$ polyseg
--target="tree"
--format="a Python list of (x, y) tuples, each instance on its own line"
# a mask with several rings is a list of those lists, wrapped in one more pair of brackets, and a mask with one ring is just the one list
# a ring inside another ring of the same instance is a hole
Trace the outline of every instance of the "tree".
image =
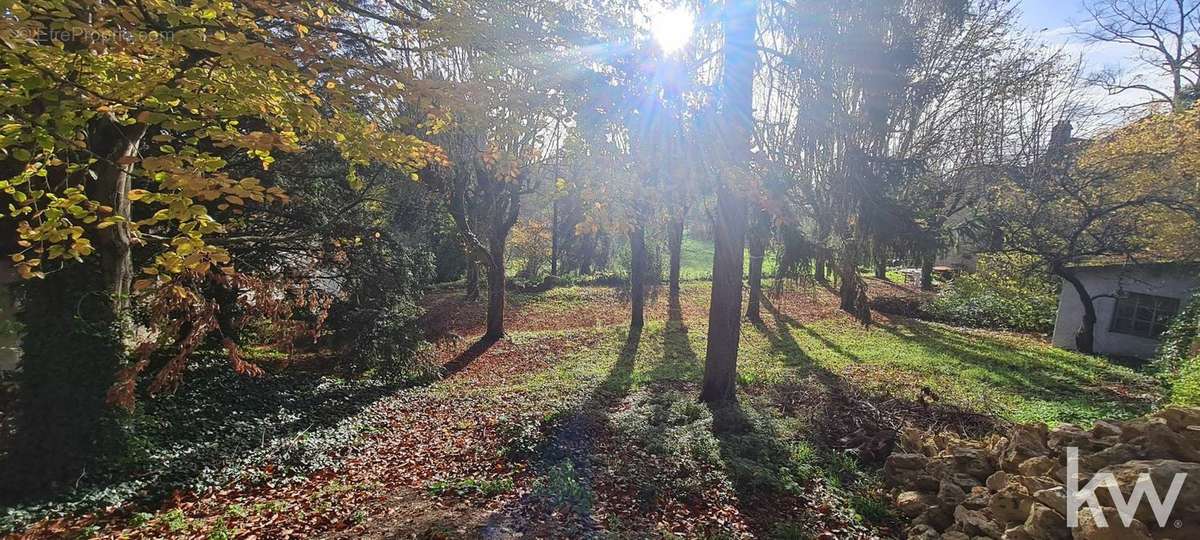
[(1172, 108), (1186, 107), (1187, 96), (1200, 84), (1200, 3), (1195, 0), (1090, 0), (1084, 4), (1090, 19), (1080, 31), (1090, 41), (1122, 45), (1136, 50), (1136, 57), (1141, 67), (1168, 80), (1166, 89), (1144, 74), (1130, 74), (1117, 69), (1106, 69), (1092, 76), (1092, 81), (1113, 95), (1129, 92), (1142, 92), (1149, 95), (1148, 100), (1140, 104), (1164, 104)]
[(400, 63), (417, 75), (430, 90), (433, 113), (417, 119), (440, 127), (430, 138), (445, 149), (450, 163), (430, 170), (430, 186), (445, 199), (450, 213), (463, 236), (468, 254), (486, 273), (488, 297), (485, 341), (494, 341), (504, 336), (504, 314), (506, 299), (506, 241), (521, 212), (522, 197), (533, 193), (546, 177), (544, 170), (553, 166), (565, 114), (567, 94), (554, 81), (541, 75), (555, 56), (547, 53), (567, 46), (561, 25), (569, 24), (569, 18), (560, 18), (567, 8), (547, 1), (522, 6), (500, 1), (479, 3), (475, 10), (459, 11), (452, 5), (431, 7), (440, 30), (434, 34), (414, 34), (398, 29)]
[[(266, 12), (242, 1), (213, 4), (150, 3), (137, 6), (52, 1), (11, 5), (0, 20), (5, 69), (0, 79), (6, 98), (2, 121), (3, 189), (11, 201), (7, 223), (17, 240), (8, 253), (20, 276), (34, 280), (27, 286), (25, 324), (40, 330), (27, 333), (23, 344), (21, 449), (30, 465), (20, 471), (46, 489), (74, 475), (95, 445), (106, 388), (124, 362), (131, 295), (187, 287), (188, 275), (218, 273), (231, 279), (237, 272), (226, 249), (210, 241), (235, 225), (214, 219), (216, 211), (253, 204), (268, 205), (286, 200), (285, 193), (254, 176), (234, 177), (227, 164), (245, 155), (266, 172), (279, 154), (297, 152), (306, 144), (327, 143), (354, 167), (378, 160), (411, 172), (441, 158), (435, 146), (367, 120), (350, 97), (387, 76), (330, 51), (330, 45), (349, 33), (332, 3), (281, 4)], [(188, 340), (198, 340), (221, 325), (207, 315), (201, 324), (190, 327)], [(228, 353), (236, 370), (252, 371), (232, 347)], [(135, 248), (146, 252), (138, 280), (132, 256)]]
[(753, 130), (753, 83), (758, 57), (756, 42), (758, 7), (758, 0), (740, 0), (727, 3), (721, 16), (724, 39), (722, 51), (722, 71), (718, 88), (719, 123), (726, 131), (721, 134), (724, 145), (717, 170), (716, 203), (713, 228), (715, 245), (704, 379), (700, 400), (711, 403), (734, 400), (736, 391), (736, 370), (741, 324), (742, 279), (747, 219), (747, 202), (742, 192), (748, 183), (745, 165), (749, 162)]
[[(1012, 171), (1004, 183), (996, 186), (988, 216), (992, 225), (1004, 235), (1004, 249), (1036, 257), (1050, 273), (1061, 278), (1078, 295), (1085, 313), (1075, 337), (1076, 349), (1087, 354), (1094, 352), (1095, 296), (1076, 275), (1076, 267), (1098, 261), (1140, 261), (1160, 259), (1176, 247), (1156, 244), (1154, 221), (1146, 219), (1148, 212), (1178, 223), (1186, 223), (1192, 232), (1200, 214), (1194, 173), (1176, 167), (1195, 159), (1195, 130), (1183, 129), (1170, 136), (1160, 130), (1175, 120), (1170, 117), (1152, 117), (1119, 131), (1111, 138), (1083, 147), (1085, 143), (1072, 141), (1070, 124), (1064, 121), (1056, 125), (1046, 154), (1035, 164)], [(1196, 114), (1191, 112), (1178, 119), (1182, 125), (1195, 121)], [(1164, 142), (1147, 136), (1148, 132), (1166, 136)], [(1183, 241), (1193, 246), (1195, 236)]]

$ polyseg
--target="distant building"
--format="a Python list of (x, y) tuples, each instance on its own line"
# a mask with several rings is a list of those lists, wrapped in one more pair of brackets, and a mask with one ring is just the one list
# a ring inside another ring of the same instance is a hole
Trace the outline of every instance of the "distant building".
[[(1149, 358), (1154, 356), (1159, 344), (1159, 337), (1170, 321), (1180, 310), (1191, 292), (1200, 286), (1200, 265), (1188, 263), (1156, 263), (1152, 264), (1119, 264), (1075, 267), (1074, 271), (1094, 299), (1097, 318), (1095, 329), (1094, 349), (1097, 354)], [(1070, 284), (1064, 282), (1060, 295), (1052, 344), (1065, 349), (1075, 349), (1075, 335), (1082, 321), (1084, 310), (1078, 295)]]

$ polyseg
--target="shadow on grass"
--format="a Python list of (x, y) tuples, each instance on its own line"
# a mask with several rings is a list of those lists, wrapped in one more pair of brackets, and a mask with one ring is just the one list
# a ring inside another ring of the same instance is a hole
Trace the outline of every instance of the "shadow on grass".
[(1120, 381), (1120, 375), (1100, 364), (1092, 370), (1072, 363), (1066, 358), (1053, 363), (1049, 357), (1057, 353), (1051, 352), (1040, 355), (1035, 352), (1017, 350), (1012, 344), (982, 335), (965, 336), (941, 330), (926, 323), (914, 319), (894, 318), (890, 324), (879, 325), (884, 331), (907, 342), (916, 344), (932, 355), (950, 355), (963, 364), (981, 369), (987, 373), (986, 380), (978, 382), (1004, 387), (1020, 396), (1054, 402), (1061, 402), (1074, 399), (1102, 409), (1115, 402), (1135, 403), (1128, 397), (1112, 390), (1090, 386), (1093, 381)]
[(442, 371), (443, 378), (451, 376), (459, 372), (467, 367), (490, 349), (500, 339), (498, 338), (485, 335), (467, 349), (461, 353), (453, 360), (443, 366)]
[[(762, 299), (762, 306), (770, 313), (775, 323), (777, 336), (781, 340), (790, 341), (792, 346), (796, 344), (788, 327), (793, 327), (803, 331), (811, 337), (819, 341), (827, 348), (842, 356), (855, 362), (861, 362), (861, 358), (820, 334), (783, 312), (767, 298)], [(811, 358), (800, 350), (801, 358), (811, 362)], [(798, 344), (794, 349), (799, 350)]]
[(782, 313), (769, 299), (763, 298), (762, 305), (772, 317), (774, 324), (773, 329), (763, 322), (756, 322), (755, 327), (767, 337), (772, 349), (785, 355), (789, 364), (801, 368), (804, 375), (817, 375), (823, 378), (824, 382), (833, 382), (827, 378), (837, 376), (822, 367), (796, 342), (791, 330), (795, 328), (803, 331), (819, 341), (827, 348), (855, 362), (861, 362), (860, 358), (786, 314)]
[(554, 525), (554, 533), (575, 536), (596, 530), (599, 526), (593, 514), (594, 494), (591, 486), (593, 482), (593, 464), (600, 439), (608, 436), (610, 412), (628, 395), (633, 382), (633, 371), (642, 333), (639, 327), (628, 331), (618, 356), (606, 375), (581, 404), (550, 422), (548, 437), (530, 460), (529, 469), (537, 478), (532, 491), (492, 516), (482, 532), (484, 537), (501, 537), (508, 533), (505, 518), (531, 509), (546, 510), (545, 516), (555, 514), (554, 522), (541, 525)]
[(662, 333), (663, 341), (663, 355), (661, 361), (654, 364), (647, 374), (648, 379), (657, 383), (685, 383), (696, 380), (704, 374), (698, 358), (691, 345), (689, 330), (683, 319), (677, 297), (669, 303), (668, 319), (664, 324)]

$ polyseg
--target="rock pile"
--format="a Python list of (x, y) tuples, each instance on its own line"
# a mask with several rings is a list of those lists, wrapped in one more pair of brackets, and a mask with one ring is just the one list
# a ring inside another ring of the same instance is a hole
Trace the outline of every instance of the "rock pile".
[[(913, 520), (906, 532), (909, 538), (926, 539), (968, 540), (984, 538), (1023, 540), (1177, 539), (1200, 538), (1200, 408), (1171, 407), (1141, 418), (1123, 422), (1098, 421), (1088, 431), (1068, 423), (1051, 430), (1044, 425), (1013, 425), (1005, 435), (992, 435), (982, 440), (968, 440), (945, 434), (928, 434), (912, 429), (902, 431), (895, 452), (887, 458), (884, 469), (885, 480), (894, 491), (897, 510)], [(1149, 504), (1143, 498), (1134, 519), (1126, 526), (1116, 511), (1117, 505), (1106, 485), (1094, 490), (1109, 527), (1101, 528), (1087, 504), (1079, 512), (1079, 527), (1067, 528), (1066, 514), (1067, 448), (1078, 448), (1078, 486), (1082, 490), (1093, 476), (1101, 472), (1111, 473), (1124, 499), (1128, 501), (1140, 474), (1148, 473), (1160, 497), (1165, 498), (1176, 473), (1188, 474), (1165, 527), (1160, 527)]]

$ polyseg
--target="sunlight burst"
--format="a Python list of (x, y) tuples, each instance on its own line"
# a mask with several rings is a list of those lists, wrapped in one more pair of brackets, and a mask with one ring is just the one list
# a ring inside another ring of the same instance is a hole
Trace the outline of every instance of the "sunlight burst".
[(682, 7), (676, 7), (661, 10), (651, 17), (651, 31), (656, 42), (665, 53), (669, 54), (679, 51), (688, 43), (693, 31), (693, 16), (689, 9)]

